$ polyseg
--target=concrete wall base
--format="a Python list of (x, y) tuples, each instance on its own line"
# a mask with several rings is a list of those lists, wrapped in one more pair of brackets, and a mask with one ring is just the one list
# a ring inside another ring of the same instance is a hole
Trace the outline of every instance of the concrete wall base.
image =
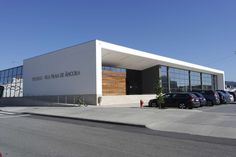
[[(1, 98), (0, 101), (0, 106), (59, 106), (68, 106), (68, 105), (72, 106), (78, 104), (78, 95), (71, 95), (67, 96), (33, 96), (21, 97)], [(149, 95), (131, 95), (111, 96), (102, 96), (102, 100), (100, 105), (103, 105), (103, 106), (108, 105), (137, 104), (138, 106), (141, 99), (143, 100), (145, 104), (147, 104), (149, 100), (155, 98), (155, 94), (151, 94)], [(98, 105), (100, 104), (97, 104), (97, 96), (95, 95), (81, 95), (82, 98), (84, 98), (86, 104), (91, 105)]]
[(132, 104), (137, 103), (138, 105), (141, 99), (143, 100), (146, 105), (150, 99), (154, 99), (156, 95), (154, 94), (149, 94), (147, 95), (129, 95), (113, 96), (102, 96), (102, 100), (101, 105), (117, 105), (128, 104)]
[[(66, 105), (74, 105), (78, 104), (78, 95), (67, 95), (63, 96), (33, 96), (21, 97), (17, 97), (1, 98), (0, 101), (0, 106), (50, 106), (61, 105), (59, 106)], [(97, 101), (97, 99), (96, 95), (92, 95), (86, 94), (88, 95), (80, 95), (84, 100), (86, 104), (92, 105), (96, 105)]]

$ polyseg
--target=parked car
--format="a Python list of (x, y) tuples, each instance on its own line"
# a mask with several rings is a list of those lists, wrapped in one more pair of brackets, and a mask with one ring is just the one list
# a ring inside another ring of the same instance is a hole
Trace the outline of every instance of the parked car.
[(235, 102), (236, 100), (236, 91), (230, 91), (232, 92), (228, 92), (232, 95), (233, 95), (234, 99)]
[(205, 106), (206, 104), (206, 99), (201, 93), (197, 92), (190, 92), (192, 93), (198, 97), (200, 102), (200, 106)]
[[(191, 109), (195, 107), (199, 107), (200, 106), (200, 102), (198, 97), (195, 95), (191, 93), (169, 93), (164, 95), (164, 102), (163, 107), (177, 107), (183, 109), (187, 108)], [(160, 106), (157, 104), (157, 99), (153, 99), (149, 101), (149, 106), (152, 107), (156, 106), (156, 107)]]
[(226, 95), (222, 92), (221, 91), (217, 91), (218, 95), (219, 93), (220, 103), (222, 104), (226, 104), (227, 102)]
[(0, 99), (3, 95), (4, 87), (2, 86), (0, 86)]
[(211, 106), (220, 104), (220, 100), (219, 96), (217, 92), (212, 90), (205, 90), (201, 91), (196, 91), (199, 92), (206, 98), (207, 104), (207, 105)]
[(218, 90), (216, 91), (220, 91), (224, 93), (226, 98), (226, 103), (230, 103), (233, 96), (226, 91), (222, 90)]

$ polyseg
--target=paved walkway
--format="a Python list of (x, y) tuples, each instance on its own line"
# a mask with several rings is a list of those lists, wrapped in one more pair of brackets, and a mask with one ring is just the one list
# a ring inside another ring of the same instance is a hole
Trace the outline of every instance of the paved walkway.
[(221, 137), (228, 138), (232, 138), (236, 139), (236, 104), (231, 104), (227, 105), (223, 105), (211, 107), (206, 107), (190, 110), (184, 110), (172, 108), (172, 109), (143, 108), (142, 109), (134, 106), (128, 107), (99, 107), (95, 106), (83, 107), (1, 107), (0, 110), (4, 111), (21, 113), (24, 112), (37, 114), (75, 118), (87, 119), (101, 121), (120, 123), (135, 125), (142, 125), (155, 130), (175, 132), (184, 133), (207, 136)]

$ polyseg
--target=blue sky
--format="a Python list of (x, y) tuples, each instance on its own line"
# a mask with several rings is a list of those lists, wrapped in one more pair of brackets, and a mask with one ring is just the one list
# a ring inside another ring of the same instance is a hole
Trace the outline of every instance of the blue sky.
[(236, 54), (233, 52), (236, 51), (236, 0), (117, 0), (34, 0), (0, 0), (0, 53), (1, 57), (0, 66), (0, 70), (22, 64), (22, 60), (34, 56), (90, 40), (94, 39), (98, 39), (165, 56), (224, 70), (226, 74), (226, 80), (236, 81)]

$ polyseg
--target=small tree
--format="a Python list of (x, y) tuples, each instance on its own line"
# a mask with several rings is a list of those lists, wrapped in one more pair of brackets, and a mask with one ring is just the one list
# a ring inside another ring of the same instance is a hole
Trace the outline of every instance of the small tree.
[(159, 106), (159, 108), (162, 108), (162, 104), (164, 103), (164, 99), (162, 91), (161, 82), (160, 78), (157, 78), (154, 84), (154, 90), (156, 95), (157, 103)]

